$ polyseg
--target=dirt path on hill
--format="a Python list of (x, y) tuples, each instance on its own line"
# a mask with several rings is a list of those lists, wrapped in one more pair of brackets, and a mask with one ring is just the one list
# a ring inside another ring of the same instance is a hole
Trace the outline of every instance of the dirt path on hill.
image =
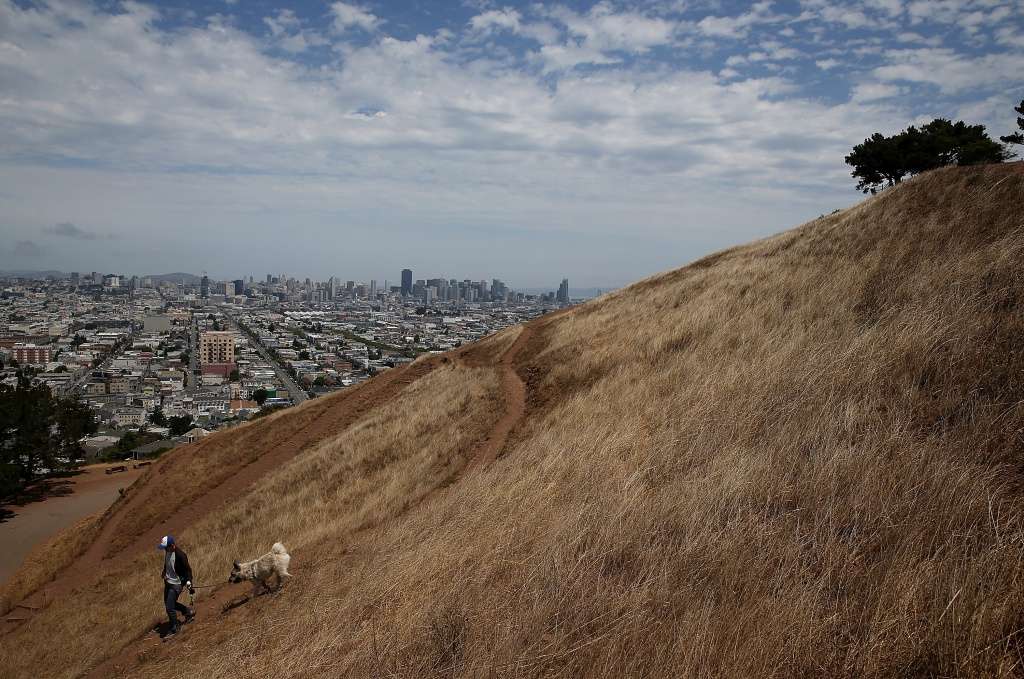
[(105, 471), (111, 464), (85, 466), (61, 486), (61, 494), (53, 494), (41, 500), (19, 505), (8, 505), (2, 508), (11, 514), (0, 523), (0, 542), (4, 547), (0, 552), (0, 584), (4, 583), (19, 567), (32, 549), (45, 542), (66, 527), (85, 517), (109, 508), (119, 496), (118, 489), (129, 486), (143, 473), (142, 469), (129, 468), (127, 472), (107, 475)]
[[(97, 578), (101, 573), (124, 563), (142, 551), (153, 548), (168, 531), (179, 533), (226, 502), (240, 497), (262, 476), (286, 463), (307, 447), (339, 433), (362, 417), (367, 411), (388, 401), (408, 385), (432, 371), (440, 362), (435, 356), (403, 367), (392, 369), (368, 381), (348, 394), (338, 395), (339, 404), (321, 404), (314, 400), (304, 407), (324, 409), (311, 423), (294, 431), (287, 439), (240, 469), (224, 481), (146, 530), (131, 537), (130, 545), (107, 557), (108, 548), (118, 535), (122, 521), (136, 508), (148, 503), (159, 501), (160, 486), (158, 479), (146, 474), (141, 485), (128, 494), (127, 500), (115, 508), (104, 524), (97, 538), (83, 554), (53, 580), (19, 602), (26, 611), (40, 610), (60, 596)], [(22, 623), (26, 617), (20, 614), (12, 619), (5, 618), (0, 626), (0, 636)]]
[(464, 471), (488, 466), (499, 457), (513, 428), (521, 421), (525, 413), (526, 397), (526, 386), (515, 370), (514, 362), (519, 353), (533, 335), (533, 328), (526, 323), (513, 344), (503, 352), (497, 366), (501, 372), (501, 384), (504, 395), (504, 413), (494, 425), (480, 446), (470, 457)]

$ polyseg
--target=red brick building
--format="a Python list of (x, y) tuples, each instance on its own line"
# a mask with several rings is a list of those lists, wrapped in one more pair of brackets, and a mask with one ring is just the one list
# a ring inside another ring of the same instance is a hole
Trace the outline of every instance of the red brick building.
[(50, 347), (31, 344), (15, 344), (10, 350), (13, 358), (20, 364), (43, 364), (49, 362), (52, 354)]

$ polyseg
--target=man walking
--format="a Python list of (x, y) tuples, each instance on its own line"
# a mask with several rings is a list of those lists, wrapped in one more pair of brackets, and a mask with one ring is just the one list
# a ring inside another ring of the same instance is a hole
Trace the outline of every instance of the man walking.
[(179, 628), (176, 612), (180, 611), (184, 616), (184, 623), (191, 622), (195, 613), (177, 600), (185, 586), (192, 592), (192, 571), (186, 553), (176, 546), (173, 536), (167, 534), (162, 539), (158, 547), (165, 551), (163, 569), (161, 575), (164, 582), (164, 598), (165, 608), (170, 622), (170, 626), (165, 638), (169, 638), (177, 633)]

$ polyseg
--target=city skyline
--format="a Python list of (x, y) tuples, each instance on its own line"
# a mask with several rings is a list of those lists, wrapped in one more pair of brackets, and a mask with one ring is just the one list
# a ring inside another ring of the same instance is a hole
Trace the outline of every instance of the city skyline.
[(0, 74), (6, 86), (0, 129), (6, 143), (0, 153), (0, 269), (76, 269), (84, 258), (105, 270), (233, 272), (238, 261), (255, 271), (279, 268), (324, 278), (339, 272), (361, 279), (407, 266), (476, 275), (495, 270), (524, 286), (551, 285), (547, 273), (556, 271), (583, 286), (614, 287), (691, 262), (706, 253), (783, 230), (858, 200), (843, 157), (870, 133), (890, 133), (940, 116), (984, 124), (994, 136), (1015, 129), (1013, 109), (1024, 83), (1024, 41), (1019, 2), (902, 0), (711, 2), (444, 3), (440, 2), (284, 2), (276, 4), (199, 0), (25, 3), (0, 0)]
[[(311, 283), (318, 287), (329, 287), (333, 281), (341, 289), (348, 283), (369, 287), (371, 291), (389, 292), (399, 288), (404, 294), (408, 293), (401, 284), (406, 270), (413, 274), (411, 269), (403, 269), (397, 278), (378, 278), (352, 279), (338, 274), (322, 279), (301, 274), (267, 273), (262, 276), (248, 274), (239, 279), (232, 276), (212, 276), (205, 272), (200, 274), (184, 271), (138, 274), (121, 271), (76, 270), (72, 271), (44, 270), (0, 270), (0, 278), (18, 278), (42, 280), (48, 278), (65, 278), (76, 284), (86, 278), (104, 281), (109, 278), (117, 278), (119, 282), (113, 287), (128, 287), (131, 280), (150, 281), (149, 286), (165, 283), (182, 284), (199, 287), (203, 297), (208, 296), (210, 283), (233, 284), (236, 296), (242, 294), (241, 288), (250, 283), (283, 284), (290, 281), (306, 284)], [(565, 278), (557, 285), (509, 286), (504, 279), (491, 276), (473, 277), (435, 276), (420, 278), (409, 278), (409, 291), (415, 284), (440, 279), (452, 282), (482, 283), (499, 282), (510, 290), (532, 294), (539, 291), (572, 290), (592, 292), (608, 291), (615, 288), (595, 286), (569, 288)], [(191, 281), (173, 279), (177, 275), (193, 277)], [(397, 280), (400, 285), (390, 285)]]

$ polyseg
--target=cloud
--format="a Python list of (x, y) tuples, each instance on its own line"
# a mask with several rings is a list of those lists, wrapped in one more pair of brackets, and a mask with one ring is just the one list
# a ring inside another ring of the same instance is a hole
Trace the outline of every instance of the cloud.
[(12, 250), (12, 254), (17, 258), (23, 257), (30, 258), (37, 258), (43, 256), (43, 249), (33, 241), (29, 240), (21, 240), (16, 242)]
[(264, 17), (263, 21), (267, 26), (270, 32), (271, 38), (275, 45), (287, 52), (297, 54), (305, 51), (309, 48), (328, 44), (328, 39), (316, 31), (302, 27), (302, 22), (292, 10), (282, 9), (273, 17)]
[(917, 49), (891, 50), (886, 53), (887, 63), (874, 69), (871, 74), (878, 80), (931, 84), (948, 95), (988, 87), (1022, 82), (1021, 54), (1003, 52), (979, 56), (966, 55), (949, 48), (921, 48)]
[(775, 23), (785, 20), (783, 16), (774, 14), (771, 10), (773, 4), (770, 0), (753, 3), (749, 12), (736, 16), (707, 16), (697, 22), (696, 27), (699, 32), (708, 37), (739, 39), (745, 37), (755, 26)]
[(42, 232), (49, 235), (87, 241), (95, 240), (101, 237), (94, 233), (81, 228), (70, 222), (63, 222), (48, 226), (42, 227)]
[(521, 15), (516, 9), (506, 8), (501, 10), (489, 10), (471, 18), (469, 24), (470, 30), (477, 33), (488, 34), (498, 30), (506, 30), (516, 34), (520, 29)]
[(851, 101), (859, 103), (864, 102), (870, 102), (895, 97), (903, 94), (903, 89), (892, 84), (867, 82), (855, 85), (851, 93)]
[(365, 8), (343, 2), (335, 2), (330, 5), (330, 10), (333, 16), (333, 29), (338, 33), (343, 33), (352, 28), (359, 28), (367, 32), (374, 32), (381, 22), (379, 18)]

